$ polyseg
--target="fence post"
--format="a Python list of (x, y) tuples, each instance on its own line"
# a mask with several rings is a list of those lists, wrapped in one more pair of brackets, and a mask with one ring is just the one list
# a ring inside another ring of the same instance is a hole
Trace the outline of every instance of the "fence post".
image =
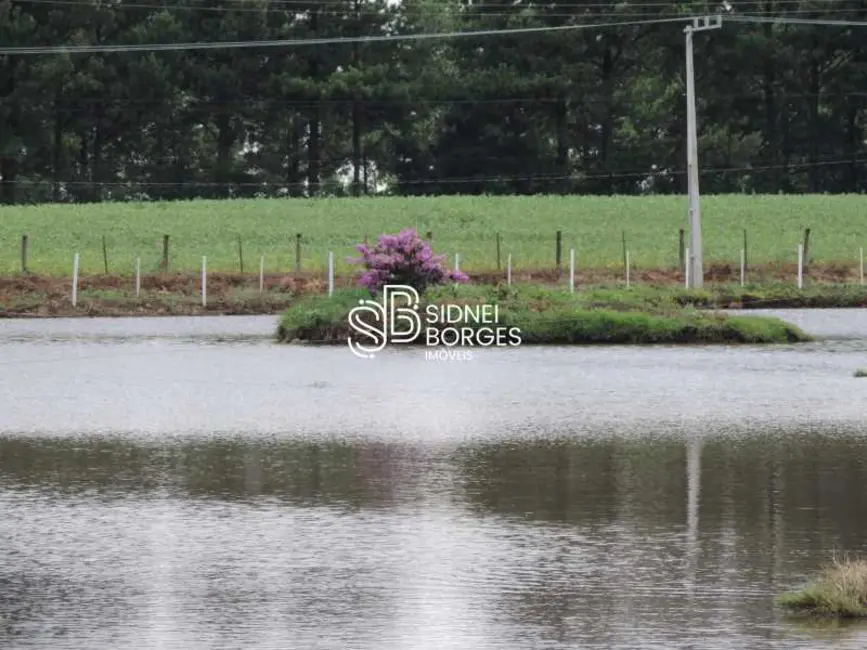
[(264, 288), (264, 264), (265, 258), (263, 254), (260, 259), (259, 289), (260, 295), (263, 294)]
[(685, 247), (685, 258), (687, 261), (684, 272), (685, 283), (685, 287), (689, 290), (690, 284), (690, 266), (689, 261), (690, 251), (689, 247)]
[(24, 275), (28, 273), (28, 235), (23, 233), (21, 243), (21, 271)]
[(626, 285), (627, 289), (630, 288), (630, 260), (629, 253), (628, 249), (625, 253), (626, 277)]
[(555, 264), (558, 271), (561, 269), (562, 247), (562, 231), (556, 231), (555, 254)]
[(296, 273), (300, 272), (301, 268), (301, 233), (296, 233), (295, 259), (295, 269)]
[(140, 264), (141, 262), (140, 257), (137, 257), (136, 262), (135, 270), (136, 274), (135, 283), (135, 294), (138, 299), (140, 294), (141, 282), (141, 268)]
[(811, 230), (810, 228), (806, 228), (804, 232), (803, 249), (803, 266), (807, 266), (809, 263), (809, 250)]
[(240, 273), (243, 274), (244, 272), (243, 254), (242, 245), (242, 239), (240, 235), (238, 235), (237, 238), (238, 249), (239, 261)]
[(207, 302), (207, 279), (206, 260), (206, 256), (202, 256), (202, 260), (201, 283), (202, 306), (206, 308)]
[(570, 251), (570, 279), (569, 281), (570, 293), (574, 293), (575, 287), (575, 251), (573, 247)]
[(510, 252), (507, 257), (507, 286), (511, 286), (512, 276), (512, 256)]
[(102, 239), (102, 249), (104, 261), (104, 271), (107, 276), (109, 272), (107, 254), (107, 249), (106, 238), (103, 234)]
[(798, 289), (803, 289), (803, 276), (804, 254), (804, 249), (803, 244), (798, 244), (798, 258), (797, 281), (797, 285)]
[(627, 250), (626, 235), (625, 231), (622, 231), (622, 254), (624, 267), (628, 267)]
[(163, 237), (163, 252), (162, 265), (164, 272), (168, 272), (169, 266), (169, 235), (165, 234)]
[(685, 268), (685, 231), (682, 227), (679, 231), (678, 259), (679, 267), (682, 272)]
[(73, 307), (77, 307), (77, 296), (79, 273), (79, 253), (75, 253), (73, 263), (73, 280), (71, 301)]
[(334, 261), (333, 252), (328, 252), (328, 293), (329, 297), (333, 295), (334, 289)]

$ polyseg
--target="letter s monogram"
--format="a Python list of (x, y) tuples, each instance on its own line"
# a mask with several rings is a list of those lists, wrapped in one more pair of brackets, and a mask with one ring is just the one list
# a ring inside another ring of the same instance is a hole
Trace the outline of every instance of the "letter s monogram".
[[(348, 317), (350, 327), (357, 333), (372, 341), (372, 344), (363, 345), (353, 340), (353, 336), (348, 337), (348, 344), (352, 353), (361, 358), (373, 358), (375, 352), (381, 351), (387, 343), (386, 332), (386, 311), (384, 305), (372, 300), (360, 300), (359, 305), (351, 310)], [(371, 319), (361, 320), (362, 313), (374, 315), (374, 322), (378, 321), (379, 327), (369, 321)]]

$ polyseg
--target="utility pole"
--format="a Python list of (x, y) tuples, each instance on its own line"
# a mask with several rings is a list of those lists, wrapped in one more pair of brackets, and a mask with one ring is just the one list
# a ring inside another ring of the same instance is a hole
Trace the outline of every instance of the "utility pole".
[(695, 89), (693, 57), (693, 33), (720, 28), (722, 23), (720, 15), (713, 17), (693, 18), (693, 25), (684, 28), (686, 43), (686, 82), (687, 104), (687, 167), (689, 234), (689, 258), (686, 262), (689, 267), (689, 288), (701, 288), (703, 284), (703, 274), (701, 220), (699, 198), (699, 186)]

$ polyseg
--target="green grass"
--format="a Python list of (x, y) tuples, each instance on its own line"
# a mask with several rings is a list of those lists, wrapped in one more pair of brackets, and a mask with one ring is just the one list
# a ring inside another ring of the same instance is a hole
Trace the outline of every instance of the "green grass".
[[(238, 271), (237, 236), (242, 236), (246, 272), (257, 272), (260, 256), (264, 255), (268, 272), (294, 269), (296, 232), (302, 234), (302, 268), (324, 269), (328, 251), (334, 252), (338, 271), (347, 268), (345, 259), (361, 239), (409, 227), (433, 232), (434, 249), (451, 257), (459, 252), (463, 270), (496, 269), (496, 233), (501, 233), (501, 264), (511, 252), (515, 268), (546, 267), (554, 264), (555, 231), (563, 231), (563, 262), (568, 265), (568, 248), (575, 247), (579, 267), (616, 267), (622, 264), (621, 234), (625, 231), (632, 264), (638, 267), (674, 267), (678, 261), (678, 230), (686, 225), (686, 197), (676, 196), (628, 197), (558, 196), (514, 197), (446, 197), (334, 199), (280, 199), (67, 205), (10, 206), (0, 208), (0, 275), (19, 272), (21, 234), (29, 234), (29, 271), (69, 276), (74, 252), (80, 252), (81, 273), (103, 272), (102, 237), (106, 236), (110, 273), (132, 273), (137, 255), (142, 259), (143, 273), (157, 269), (160, 260), (163, 234), (170, 234), (170, 268), (177, 270), (196, 270), (206, 254), (210, 270)], [(701, 197), (705, 260), (739, 263), (744, 228), (748, 230), (749, 262), (795, 261), (805, 226), (812, 229), (811, 256), (814, 261), (847, 261), (857, 265), (859, 247), (867, 244), (867, 199), (859, 195), (841, 196), (726, 195)]]
[(292, 294), (278, 291), (266, 291), (260, 295), (258, 290), (238, 287), (210, 295), (205, 308), (201, 304), (201, 296), (194, 290), (182, 294), (157, 291), (143, 291), (139, 297), (131, 290), (97, 289), (83, 289), (78, 292), (77, 306), (73, 308), (68, 293), (60, 297), (55, 293), (36, 291), (15, 295), (7, 299), (0, 299), (0, 318), (10, 315), (53, 316), (109, 316), (227, 314), (276, 314), (284, 310), (296, 301)]
[(801, 589), (779, 596), (776, 601), (779, 606), (793, 613), (822, 617), (857, 618), (867, 617), (867, 560), (835, 560), (831, 565), (823, 569), (818, 578)]
[(831, 285), (812, 285), (799, 289), (791, 284), (783, 283), (773, 283), (759, 286), (753, 285), (742, 286), (729, 284), (707, 285), (703, 290), (688, 290), (675, 286), (635, 285), (629, 289), (606, 287), (581, 287), (578, 299), (590, 306), (620, 305), (626, 308), (633, 306), (640, 309), (645, 305), (652, 307), (660, 305), (689, 306), (700, 308), (710, 308), (743, 307), (749, 309), (768, 308), (850, 308), (867, 306), (867, 286), (837, 284)]
[[(465, 286), (441, 287), (425, 296), (424, 303), (495, 304), (499, 306), (499, 326), (520, 328), (522, 344), (723, 343), (773, 343), (807, 341), (811, 338), (796, 327), (774, 318), (747, 316), (728, 316), (694, 308), (678, 292), (665, 289), (639, 292), (598, 289), (575, 293), (533, 285), (505, 287)], [(351, 332), (348, 323), (348, 314), (360, 298), (369, 297), (362, 291), (338, 291), (331, 297), (317, 295), (306, 298), (291, 306), (281, 319), (276, 336), (283, 341), (297, 340), (321, 343), (344, 343)]]

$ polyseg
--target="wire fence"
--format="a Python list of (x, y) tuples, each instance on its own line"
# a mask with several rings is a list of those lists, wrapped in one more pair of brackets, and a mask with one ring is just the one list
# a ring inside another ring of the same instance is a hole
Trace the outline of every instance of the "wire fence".
[[(140, 255), (130, 259), (111, 258), (105, 238), (100, 247), (102, 269), (93, 269), (94, 251), (70, 253), (67, 273), (49, 275), (37, 273), (28, 260), (29, 237), (21, 238), (22, 271), (0, 276), (0, 317), (49, 316), (53, 314), (127, 315), (131, 313), (275, 313), (289, 307), (300, 295), (317, 294), (332, 296), (337, 290), (361, 288), (360, 275), (364, 269), (344, 258), (341, 265), (334, 248), (323, 249), (322, 265), (312, 265), (313, 255), (305, 253), (304, 237), (296, 237), (294, 256), (289, 252), (281, 269), (276, 262), (266, 263), (267, 256), (244, 250), (242, 237), (236, 240), (236, 257), (233, 261), (201, 255), (193, 264), (189, 255), (181, 266), (172, 258), (171, 237), (163, 237), (160, 263), (148, 266)], [(847, 306), (867, 306), (863, 247), (859, 247), (850, 260), (814, 261), (810, 254), (810, 229), (806, 229), (790, 260), (750, 262), (746, 238), (736, 261), (704, 260), (701, 283), (692, 277), (687, 233), (680, 229), (674, 262), (660, 267), (638, 264), (629, 240), (623, 232), (620, 240), (622, 260), (602, 266), (582, 264), (580, 251), (566, 242), (562, 232), (525, 238), (524, 244), (532, 243), (548, 250), (534, 259), (515, 254), (497, 234), (488, 264), (457, 252), (442, 256), (447, 267), (468, 274), (471, 285), (542, 285), (579, 293), (585, 288), (604, 287), (631, 290), (643, 287), (721, 288), (723, 297), (769, 308), (802, 303), (806, 306), (831, 306), (830, 302), (843, 300)]]
[[(278, 241), (243, 236), (209, 237), (208, 241), (189, 242), (164, 234), (143, 248), (113, 236), (90, 237), (71, 244), (36, 240), (29, 234), (20, 235), (16, 264), (8, 254), (0, 257), (0, 278), (41, 277), (70, 278), (135, 278), (138, 292), (142, 277), (166, 278), (196, 275), (232, 278), (235, 285), (273, 285), (273, 279), (285, 276), (315, 281), (345, 284), (362, 271), (360, 245), (376, 247), (376, 236), (308, 236), (298, 233)], [(682, 228), (666, 233), (609, 231), (600, 243), (600, 236), (581, 238), (562, 230), (532, 234), (473, 233), (458, 235), (450, 231), (440, 242), (433, 231), (419, 231), (448, 268), (468, 273), (472, 278), (483, 282), (540, 281), (564, 281), (567, 275), (581, 282), (689, 284), (688, 261), (694, 258), (688, 230)], [(738, 239), (727, 241), (724, 256), (719, 255), (719, 246), (698, 254), (708, 281), (746, 284), (811, 281), (864, 284), (864, 246), (854, 246), (845, 254), (815, 256), (813, 229), (807, 228), (789, 235), (791, 251), (779, 256), (767, 255), (767, 234), (753, 243), (746, 228)], [(774, 250), (780, 250), (779, 241), (774, 242)]]

